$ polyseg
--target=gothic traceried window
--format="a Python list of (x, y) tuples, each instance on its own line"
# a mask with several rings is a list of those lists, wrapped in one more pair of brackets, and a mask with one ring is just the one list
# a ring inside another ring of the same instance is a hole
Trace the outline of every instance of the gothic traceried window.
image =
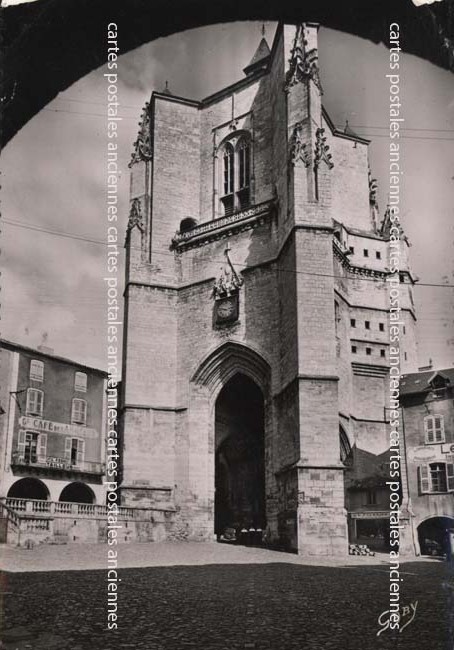
[(341, 425), (339, 428), (340, 458), (340, 459), (343, 464), (348, 464), (351, 460), (351, 452), (352, 452), (349, 440), (347, 435)]
[(239, 171), (238, 186), (238, 191), (239, 207), (241, 208), (249, 205), (250, 199), (250, 146), (249, 141), (242, 137), (237, 146), (237, 154)]
[(234, 151), (233, 147), (230, 143), (226, 143), (224, 150), (223, 160), (224, 172), (224, 196), (228, 195), (233, 193), (234, 183)]
[(237, 138), (232, 138), (222, 146), (222, 160), (221, 194), (220, 198), (224, 215), (228, 215), (249, 206), (251, 198), (250, 190), (251, 172), (251, 147), (249, 138), (243, 135)]

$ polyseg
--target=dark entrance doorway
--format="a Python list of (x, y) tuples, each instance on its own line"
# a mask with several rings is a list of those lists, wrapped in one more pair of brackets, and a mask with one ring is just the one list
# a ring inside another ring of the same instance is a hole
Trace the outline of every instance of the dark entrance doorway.
[(440, 516), (427, 519), (418, 526), (418, 539), (422, 555), (441, 556), (449, 552), (449, 531), (454, 529), (454, 518)]
[(242, 529), (265, 529), (266, 522), (265, 507), (264, 421), (264, 398), (261, 390), (253, 381), (243, 374), (237, 374), (227, 382), (217, 398), (215, 410), (215, 533), (219, 536), (229, 529), (235, 529), (238, 535)]

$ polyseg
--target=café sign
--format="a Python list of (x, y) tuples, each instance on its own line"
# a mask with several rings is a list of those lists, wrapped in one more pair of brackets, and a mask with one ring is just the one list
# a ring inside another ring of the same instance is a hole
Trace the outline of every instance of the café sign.
[(382, 519), (389, 518), (390, 514), (389, 511), (366, 511), (362, 512), (350, 512), (351, 519)]
[(98, 434), (96, 430), (92, 428), (77, 425), (46, 420), (37, 417), (21, 416), (19, 419), (19, 424), (23, 429), (32, 430), (49, 433), (54, 433), (58, 434), (79, 436), (87, 438), (97, 438)]

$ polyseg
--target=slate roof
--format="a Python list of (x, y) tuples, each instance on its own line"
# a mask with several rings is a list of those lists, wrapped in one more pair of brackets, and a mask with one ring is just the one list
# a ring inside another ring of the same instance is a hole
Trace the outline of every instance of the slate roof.
[(400, 395), (407, 395), (428, 392), (432, 389), (429, 383), (436, 375), (440, 375), (446, 378), (451, 386), (454, 386), (454, 367), (442, 370), (431, 370), (403, 375), (403, 376), (400, 382)]

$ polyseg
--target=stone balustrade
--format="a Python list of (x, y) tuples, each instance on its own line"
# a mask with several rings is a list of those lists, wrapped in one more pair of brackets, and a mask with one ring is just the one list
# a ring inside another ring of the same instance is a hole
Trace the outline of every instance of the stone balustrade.
[[(104, 505), (66, 502), (56, 502), (32, 499), (8, 498), (0, 499), (9, 509), (20, 515), (44, 515), (60, 517), (64, 517), (69, 516), (74, 517), (105, 518), (108, 513), (108, 507)], [(124, 507), (119, 506), (117, 514), (118, 518), (124, 520), (132, 520), (136, 518), (139, 513), (139, 509)], [(143, 509), (140, 509), (140, 513), (143, 514)]]

